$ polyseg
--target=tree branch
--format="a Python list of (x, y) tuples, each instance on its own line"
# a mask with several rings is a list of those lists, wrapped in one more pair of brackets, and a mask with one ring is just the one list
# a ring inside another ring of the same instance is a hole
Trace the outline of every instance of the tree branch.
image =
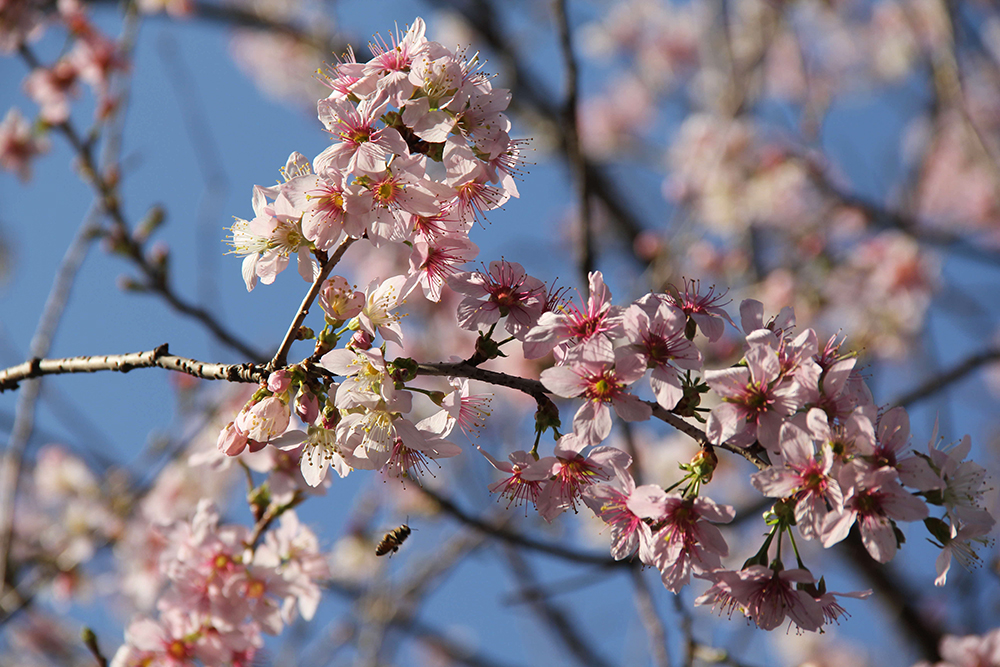
[(627, 561), (616, 561), (607, 556), (582, 553), (553, 544), (539, 541), (470, 515), (460, 508), (450, 500), (425, 487), (420, 487), (421, 492), (436, 502), (442, 511), (460, 522), (477, 530), (492, 538), (501, 540), (509, 544), (519, 546), (574, 562), (605, 567), (626, 567), (630, 565)]
[(891, 405), (905, 407), (938, 393), (981, 367), (1000, 361), (1000, 346), (995, 346), (973, 354), (949, 369), (925, 380), (922, 384), (892, 401)]
[(667, 647), (667, 638), (666, 629), (656, 610), (652, 594), (640, 568), (634, 566), (630, 572), (633, 584), (635, 602), (641, 621), (647, 632), (650, 650), (654, 663), (658, 667), (670, 667), (670, 659)]
[(102, 371), (115, 371), (125, 373), (137, 368), (157, 367), (184, 373), (206, 380), (226, 380), (231, 382), (258, 383), (266, 381), (267, 368), (257, 364), (215, 364), (169, 354), (167, 343), (150, 351), (113, 355), (89, 356), (55, 359), (34, 358), (19, 365), (0, 371), (0, 392), (17, 388), (21, 381), (48, 375), (76, 373), (90, 373)]
[[(148, 281), (140, 287), (157, 293), (176, 311), (200, 322), (220, 341), (254, 362), (262, 362), (265, 357), (221, 325), (209, 311), (184, 300), (176, 294), (168, 283), (166, 270), (163, 265), (156, 264), (144, 255), (142, 244), (132, 234), (123, 213), (115, 183), (102, 175), (94, 157), (92, 148), (93, 138), (84, 141), (69, 120), (53, 126), (65, 136), (77, 156), (83, 179), (95, 190), (100, 207), (111, 221), (113, 228), (108, 235), (113, 251), (129, 259), (143, 274)], [(22, 57), (31, 69), (43, 67), (31, 49), (22, 43), (18, 48)]]
[[(548, 400), (549, 391), (540, 381), (509, 375), (501, 372), (486, 370), (464, 362), (457, 363), (430, 363), (418, 364), (417, 373), (425, 375), (460, 377), (477, 380), (491, 384), (512, 388), (532, 396), (537, 401)], [(770, 466), (750, 449), (727, 444), (713, 445), (702, 430), (667, 410), (655, 402), (646, 401), (652, 410), (652, 415), (692, 438), (704, 448), (718, 447), (741, 456), (761, 470)]]

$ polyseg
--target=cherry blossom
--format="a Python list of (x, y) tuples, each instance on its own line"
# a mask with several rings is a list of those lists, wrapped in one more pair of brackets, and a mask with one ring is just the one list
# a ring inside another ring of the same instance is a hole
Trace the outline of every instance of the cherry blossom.
[(489, 485), (488, 489), (492, 493), (499, 493), (499, 497), (508, 497), (507, 508), (529, 503), (536, 505), (544, 483), (548, 480), (548, 476), (544, 474), (535, 479), (526, 479), (523, 475), (525, 471), (537, 465), (541, 469), (550, 472), (555, 461), (553, 456), (542, 459), (536, 459), (523, 450), (514, 452), (509, 455), (509, 463), (500, 461), (481, 448), (477, 448), (495, 469), (507, 475), (504, 479)]
[(758, 440), (766, 447), (776, 447), (781, 423), (802, 404), (801, 386), (792, 380), (781, 381), (780, 364), (773, 334), (761, 329), (763, 335), (754, 338), (745, 356), (747, 366), (714, 371), (708, 369), (704, 374), (705, 381), (723, 399), (723, 403), (713, 409), (706, 428), (706, 434), (713, 443), (728, 442), (733, 445), (746, 446)]
[(843, 496), (840, 486), (833, 473), (834, 459), (832, 449), (824, 442), (818, 454), (813, 439), (808, 433), (790, 422), (781, 427), (779, 444), (784, 461), (784, 468), (772, 467), (752, 475), (751, 479), (754, 486), (767, 496), (778, 498), (793, 498), (795, 502), (795, 515), (796, 523), (802, 536), (807, 539), (821, 538), (829, 513), (838, 513), (843, 505)]
[(35, 136), (30, 125), (17, 108), (10, 108), (0, 125), (0, 168), (17, 173), (21, 181), (27, 181), (31, 174), (31, 162), (35, 156), (48, 150), (48, 141), (43, 137)]
[(668, 494), (656, 487), (643, 486), (630, 497), (628, 507), (640, 517), (652, 519), (655, 532), (652, 537), (652, 563), (660, 570), (663, 583), (668, 590), (676, 593), (690, 581), (691, 571), (710, 572), (722, 567), (721, 558), (729, 554), (728, 546), (720, 531), (712, 524), (729, 522), (736, 516), (732, 507), (720, 505), (705, 497), (687, 498), (675, 493)]
[(448, 284), (454, 290), (466, 296), (458, 307), (458, 323), (463, 329), (473, 330), (498, 322), (501, 317), (506, 317), (505, 328), (521, 341), (541, 315), (544, 304), (545, 287), (542, 282), (528, 275), (520, 264), (502, 260), (490, 262), (488, 272), (460, 273), (449, 279)]
[(589, 444), (586, 437), (575, 432), (561, 437), (553, 453), (554, 459), (543, 459), (521, 473), (522, 478), (528, 480), (550, 480), (542, 487), (536, 506), (541, 517), (550, 522), (557, 516), (568, 509), (574, 510), (583, 490), (596, 482), (609, 480), (614, 476), (616, 468), (627, 468), (631, 463), (631, 457), (621, 450), (611, 447), (595, 447), (585, 456), (581, 453)]
[(793, 587), (798, 584), (811, 584), (816, 581), (807, 570), (800, 569), (786, 570), (776, 570), (759, 565), (752, 565), (740, 571), (717, 570), (701, 576), (714, 582), (712, 587), (695, 602), (700, 605), (709, 604), (733, 611), (738, 608), (761, 629), (772, 630), (781, 625), (787, 618), (801, 630), (817, 631), (824, 624), (824, 612), (819, 602), (804, 591)]
[(684, 395), (677, 367), (688, 370), (700, 370), (703, 354), (684, 336), (686, 319), (682, 311), (669, 303), (665, 296), (650, 294), (628, 308), (623, 315), (623, 326), (625, 335), (645, 364), (652, 369), (650, 384), (659, 404), (666, 409), (672, 410)]
[(611, 294), (604, 282), (602, 272), (597, 271), (589, 273), (590, 293), (586, 306), (582, 309), (571, 303), (543, 313), (536, 326), (531, 329), (526, 336), (524, 350), (526, 358), (539, 358), (558, 348), (563, 355), (570, 347), (593, 342), (597, 346), (601, 341), (610, 342), (612, 337), (619, 337), (621, 326), (621, 308), (611, 304)]
[(642, 562), (652, 562), (652, 533), (648, 524), (628, 507), (629, 498), (636, 492), (635, 481), (626, 470), (616, 469), (612, 483), (598, 483), (587, 487), (582, 494), (582, 500), (599, 518), (612, 527), (612, 539), (611, 554), (617, 561), (627, 558), (639, 550)]
[(616, 413), (627, 421), (640, 421), (648, 419), (652, 415), (650, 406), (628, 392), (625, 388), (643, 376), (646, 369), (641, 359), (622, 348), (612, 351), (610, 342), (605, 339), (590, 346), (584, 347), (568, 356), (565, 365), (547, 369), (542, 372), (540, 379), (547, 389), (560, 396), (567, 397), (583, 396), (586, 400), (574, 417), (574, 429), (591, 442), (599, 442), (608, 436), (611, 430), (612, 422), (608, 404), (614, 407)]
[(828, 547), (846, 538), (851, 526), (857, 521), (863, 542), (870, 555), (880, 563), (886, 563), (894, 557), (898, 547), (893, 520), (914, 521), (925, 518), (928, 513), (926, 503), (905, 491), (899, 483), (896, 471), (890, 468), (864, 469), (844, 467), (841, 477), (841, 487), (844, 491), (844, 512), (840, 514), (829, 514), (823, 529), (823, 545)]

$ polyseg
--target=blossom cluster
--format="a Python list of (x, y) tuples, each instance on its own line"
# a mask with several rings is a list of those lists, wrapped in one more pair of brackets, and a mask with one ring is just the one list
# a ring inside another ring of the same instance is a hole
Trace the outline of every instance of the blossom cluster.
[[(682, 292), (650, 293), (625, 306), (616, 306), (600, 272), (590, 273), (588, 296), (577, 304), (506, 259), (470, 273), (459, 269), (479, 252), (467, 236), (475, 218), (516, 193), (510, 173), (517, 154), (501, 112), (508, 98), (438, 44), (425, 41), (420, 20), (365, 65), (349, 56), (326, 76), (332, 93), (319, 103), (319, 116), (335, 142), (311, 162), (293, 152), (279, 186), (254, 189), (255, 219), (234, 224), (232, 246), (242, 255), (245, 284), (271, 283), (296, 252), (302, 278), (319, 281), (333, 251), (360, 237), (377, 247), (404, 242), (412, 248), (407, 273), (373, 281), (361, 292), (340, 275), (324, 279), (319, 294), (326, 322), (310, 359), (275, 371), (219, 436), (218, 449), (230, 457), (271, 445), (298, 459), (303, 479), (312, 487), (324, 482), (331, 467), (342, 477), (359, 468), (407, 481), (425, 474), (430, 461), (460, 454), (460, 448), (447, 439), (458, 422), (484, 420), (486, 413), (460, 377), (449, 393), (412, 387), (418, 364), (409, 358), (387, 359), (386, 344), (405, 345), (398, 309), (419, 285), (425, 298), (437, 303), (446, 289), (464, 296), (455, 309), (460, 328), (479, 332), (472, 367), (505, 354), (500, 349), (517, 340), (526, 360), (552, 356), (556, 364), (540, 372), (540, 383), (552, 396), (582, 400), (568, 433), (560, 434), (558, 410), (540, 402), (535, 434), (551, 429), (558, 440), (550, 456), (520, 449), (503, 462), (482, 451), (504, 478), (489, 487), (513, 504), (532, 504), (546, 521), (585, 504), (613, 528), (613, 556), (638, 558), (659, 570), (666, 588), (677, 593), (694, 574), (712, 583), (699, 602), (742, 611), (760, 627), (773, 630), (787, 617), (801, 629), (813, 631), (844, 613), (835, 596), (804, 566), (795, 549), (798, 568), (786, 570), (780, 555), (783, 541), (797, 535), (828, 547), (844, 539), (855, 524), (871, 557), (886, 563), (898, 550), (897, 522), (922, 520), (942, 548), (937, 581), (943, 584), (952, 556), (969, 565), (995, 522), (981, 506), (983, 468), (965, 460), (968, 443), (947, 451), (932, 444), (927, 454), (908, 453), (909, 425), (903, 409), (880, 412), (851, 356), (834, 337), (821, 347), (814, 329), (797, 332), (790, 308), (765, 322), (763, 304), (747, 299), (740, 307), (745, 346), (742, 362), (730, 368), (706, 369), (695, 335), (718, 341), (731, 321), (715, 292), (686, 281)], [(647, 420), (656, 412), (705, 421), (704, 450), (687, 466), (684, 489), (634, 484), (627, 453), (602, 444), (612, 432), (613, 414), (628, 422)], [(769, 533), (759, 552), (736, 571), (722, 566), (730, 551), (717, 525), (731, 521), (735, 511), (701, 495), (716, 466), (715, 446), (743, 452), (761, 465), (752, 485), (776, 501), (768, 516)], [(414, 390), (428, 396), (438, 407), (423, 419), (412, 418)], [(704, 419), (701, 395), (711, 393), (718, 402)], [(648, 375), (652, 401), (642, 400), (637, 382)], [(944, 518), (929, 517), (928, 503), (945, 507)], [(502, 320), (508, 338), (492, 339)], [(293, 412), (304, 428), (292, 428)]]
[[(540, 373), (541, 385), (555, 397), (582, 399), (569, 433), (558, 435), (558, 415), (538, 410), (536, 434), (552, 428), (558, 439), (551, 456), (520, 450), (504, 461), (482, 452), (505, 477), (489, 487), (513, 504), (532, 504), (546, 521), (584, 503), (613, 528), (613, 556), (638, 558), (659, 570), (666, 588), (677, 593), (695, 574), (713, 585), (698, 601), (744, 612), (760, 627), (772, 630), (788, 617), (801, 629), (813, 631), (844, 613), (835, 595), (827, 590), (796, 556), (799, 568), (786, 570), (780, 556), (782, 542), (797, 535), (829, 547), (844, 539), (856, 523), (869, 554), (880, 563), (892, 559), (898, 548), (897, 522), (922, 520), (941, 548), (937, 583), (943, 584), (953, 556), (967, 566), (977, 560), (974, 545), (984, 543), (995, 522), (981, 506), (986, 471), (966, 459), (970, 443), (943, 449), (933, 440), (926, 454), (909, 452), (909, 423), (903, 408), (879, 411), (853, 357), (840, 351), (841, 342), (832, 337), (822, 348), (813, 329), (797, 333), (791, 309), (765, 321), (763, 304), (747, 299), (740, 308), (746, 347), (740, 364), (719, 370), (707, 369), (695, 340), (699, 331), (710, 341), (719, 339), (730, 319), (720, 305), (721, 296), (692, 282), (672, 293), (649, 293), (625, 307), (616, 306), (600, 272), (590, 274), (589, 296), (578, 304), (564, 299), (514, 262), (496, 261), (487, 270), (454, 273), (446, 284), (464, 296), (455, 313), (461, 327), (480, 331), (476, 363), (497, 357), (501, 346), (518, 340), (527, 359), (553, 356), (556, 364)], [(338, 275), (324, 281), (320, 294), (327, 327), (317, 337), (317, 359), (276, 371), (220, 436), (219, 449), (230, 456), (271, 445), (298, 456), (304, 480), (317, 486), (331, 467), (342, 477), (355, 469), (375, 470), (404, 481), (425, 474), (429, 460), (458, 455), (461, 448), (446, 439), (462, 418), (486, 419), (460, 378), (450, 393), (424, 391), (439, 408), (421, 421), (411, 421), (415, 361), (386, 358), (386, 341), (402, 346), (404, 331), (395, 313), (410, 277), (400, 275), (358, 291)], [(682, 492), (651, 485), (636, 487), (626, 452), (602, 444), (612, 432), (612, 411), (624, 421), (643, 421), (659, 411), (690, 418), (708, 410), (699, 406), (706, 392), (719, 399), (705, 419), (705, 448), (689, 465)], [(716, 524), (730, 522), (735, 511), (700, 494), (716, 467), (715, 446), (747, 453), (763, 468), (750, 479), (763, 495), (777, 499), (767, 519), (770, 531), (760, 551), (737, 571), (722, 567), (730, 549)], [(653, 401), (640, 399), (636, 383), (646, 376)], [(510, 337), (498, 342), (491, 337), (502, 320)], [(945, 508), (944, 518), (929, 517), (928, 503)], [(307, 429), (290, 429), (293, 410)], [(345, 347), (325, 351), (351, 332)]]
[[(70, 118), (72, 100), (79, 96), (79, 82), (85, 82), (97, 97), (96, 117), (105, 118), (115, 106), (116, 101), (111, 89), (111, 76), (127, 67), (119, 45), (109, 38), (90, 19), (83, 4), (77, 0), (60, 0), (56, 5), (58, 12), (53, 14), (69, 33), (69, 47), (54, 64), (46, 66), (35, 63), (23, 84), (24, 93), (40, 106), (39, 118), (42, 125), (33, 129), (17, 108), (10, 108), (0, 125), (0, 167), (18, 174), (23, 181), (30, 177), (32, 158), (48, 149), (45, 128), (64, 123)], [(43, 30), (46, 20), (40, 4), (33, 1), (11, 0), (0, 3), (0, 54), (8, 53), (38, 36)]]
[[(870, 555), (883, 564), (894, 557), (900, 542), (897, 522), (921, 520), (941, 548), (937, 583), (944, 584), (952, 556), (968, 566), (977, 560), (974, 545), (983, 543), (996, 522), (982, 506), (985, 470), (966, 459), (970, 444), (942, 448), (933, 439), (926, 453), (909, 452), (909, 422), (903, 409), (879, 410), (852, 356), (835, 337), (821, 345), (814, 329), (797, 330), (791, 308), (766, 321), (762, 303), (746, 299), (739, 308), (745, 351), (738, 365), (707, 369), (697, 334), (714, 343), (733, 322), (722, 307), (722, 296), (691, 281), (668, 293), (649, 293), (624, 306), (616, 305), (600, 271), (590, 273), (587, 296), (575, 302), (505, 259), (473, 272), (460, 269), (479, 252), (467, 235), (478, 216), (517, 194), (512, 177), (518, 154), (502, 112), (509, 97), (445, 48), (426, 40), (420, 19), (390, 45), (373, 45), (374, 59), (361, 65), (350, 54), (325, 76), (332, 93), (319, 102), (319, 116), (334, 142), (311, 162), (294, 152), (283, 169), (283, 184), (253, 188), (254, 219), (234, 223), (231, 244), (242, 256), (246, 288), (271, 283), (297, 252), (299, 274), (318, 285), (324, 323), (309, 359), (274, 371), (218, 438), (218, 450), (229, 457), (270, 447), (298, 460), (303, 481), (314, 488), (325, 482), (330, 467), (342, 478), (354, 470), (372, 470), (405, 482), (428, 473), (430, 461), (459, 455), (461, 447), (448, 440), (456, 424), (481, 424), (489, 414), (461, 376), (448, 392), (417, 387), (418, 361), (387, 357), (387, 345), (405, 346), (399, 307), (418, 290), (433, 303), (451, 290), (464, 297), (455, 308), (458, 326), (479, 334), (470, 368), (505, 354), (501, 349), (517, 341), (527, 361), (552, 357), (554, 364), (540, 373), (540, 385), (551, 396), (582, 401), (566, 434), (552, 401), (539, 399), (535, 446), (501, 461), (480, 449), (504, 478), (489, 487), (512, 504), (531, 504), (546, 521), (585, 505), (612, 527), (614, 558), (634, 556), (660, 571), (665, 588), (677, 593), (695, 575), (711, 584), (699, 602), (742, 613), (763, 629), (774, 629), (788, 617), (800, 630), (815, 631), (845, 613), (836, 596), (866, 597), (868, 593), (832, 593), (801, 561), (794, 535), (829, 547), (845, 539), (855, 524)], [(671, 488), (634, 484), (629, 454), (603, 444), (613, 430), (613, 414), (628, 423), (659, 417), (674, 424), (705, 423), (701, 453), (682, 467), (687, 476)], [(744, 454), (761, 469), (750, 478), (754, 487), (776, 501), (765, 517), (769, 530), (760, 549), (737, 570), (724, 566), (730, 550), (718, 525), (732, 521), (735, 511), (703, 495), (717, 463), (716, 447)], [(379, 249), (404, 244), (411, 249), (407, 271), (358, 289), (341, 276), (324, 277), (346, 247), (360, 238)], [(551, 456), (539, 454), (539, 437), (550, 428), (557, 440)], [(790, 540), (797, 567), (787, 570), (780, 554)], [(436, 405), (429, 415), (413, 399), (422, 393)], [(943, 507), (944, 517), (931, 517), (928, 505)], [(508, 337), (492, 338), (502, 321)]]
[(367, 238), (375, 246), (406, 243), (412, 248), (407, 285), (419, 284), (427, 298), (437, 302), (443, 282), (462, 264), (479, 254), (467, 235), (476, 220), (518, 194), (513, 177), (519, 164), (519, 145), (508, 136), (509, 122), (503, 113), (510, 99), (509, 91), (493, 88), (488, 77), (478, 70), (478, 59), (465, 60), (438, 43), (426, 40), (424, 23), (418, 17), (403, 36), (394, 35), (390, 45), (380, 41), (370, 44), (375, 56), (367, 63), (357, 63), (352, 52), (323, 75), (331, 93), (318, 103), (318, 116), (333, 142), (310, 163), (302, 154), (293, 153), (284, 169), (285, 183), (270, 188), (254, 187), (253, 200), (254, 218), (233, 224), (231, 243), (236, 253), (244, 255), (243, 276), (249, 291), (259, 280), (267, 285), (287, 266), (290, 255), (297, 253), (299, 273), (310, 282), (313, 278), (312, 252), (330, 253), (345, 239)]
[(209, 500), (202, 501), (189, 521), (179, 522), (166, 531), (164, 547), (157, 562), (169, 585), (157, 603), (159, 614), (156, 618), (142, 616), (133, 620), (125, 631), (126, 642), (119, 648), (110, 664), (116, 667), (134, 667), (153, 664), (188, 665), (198, 661), (207, 665), (226, 664), (249, 665), (263, 642), (261, 633), (277, 634), (299, 614), (307, 620), (313, 617), (320, 599), (320, 584), (330, 577), (328, 564), (319, 551), (316, 536), (297, 519), (293, 510), (283, 512), (279, 529), (266, 532), (262, 543), (255, 545), (249, 530), (242, 526), (220, 524), (219, 513)]

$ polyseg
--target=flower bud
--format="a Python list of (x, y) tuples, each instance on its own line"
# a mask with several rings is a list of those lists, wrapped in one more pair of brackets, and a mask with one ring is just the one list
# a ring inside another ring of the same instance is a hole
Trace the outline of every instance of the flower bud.
[(312, 392), (306, 391), (301, 391), (296, 398), (295, 407), (296, 414), (305, 424), (312, 424), (318, 416), (319, 412), (319, 405), (317, 397)]
[(248, 442), (247, 435), (240, 430), (234, 422), (230, 422), (226, 427), (221, 430), (217, 443), (218, 449), (228, 456), (235, 456), (241, 453), (247, 446)]
[(367, 350), (371, 348), (373, 340), (373, 336), (370, 334), (362, 330), (356, 330), (349, 343), (350, 346), (360, 350)]
[(282, 369), (271, 373), (268, 379), (267, 384), (268, 389), (275, 394), (280, 394), (286, 392), (291, 383), (291, 376), (287, 369)]

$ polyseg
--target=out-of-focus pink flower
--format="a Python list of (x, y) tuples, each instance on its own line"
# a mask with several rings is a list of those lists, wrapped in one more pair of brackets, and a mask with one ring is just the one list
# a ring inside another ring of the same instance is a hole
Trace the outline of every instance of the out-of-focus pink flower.
[(48, 140), (42, 136), (36, 136), (33, 132), (31, 126), (16, 108), (10, 108), (0, 125), (0, 168), (17, 173), (20, 179), (25, 182), (29, 180), (31, 175), (31, 163), (35, 156), (48, 150)]
[(77, 94), (76, 82), (79, 75), (77, 67), (69, 59), (62, 59), (50, 68), (37, 68), (25, 79), (24, 88), (27, 95), (42, 107), (41, 114), (42, 119), (51, 124), (59, 124), (68, 120), (70, 113), (70, 97)]

